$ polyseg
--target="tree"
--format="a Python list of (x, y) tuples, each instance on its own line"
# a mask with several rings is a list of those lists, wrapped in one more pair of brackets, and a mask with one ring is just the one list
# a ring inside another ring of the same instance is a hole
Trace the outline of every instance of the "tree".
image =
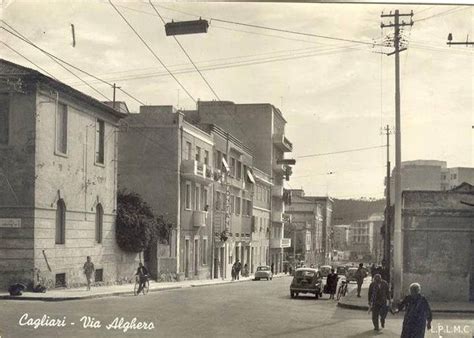
[(142, 252), (159, 237), (159, 224), (148, 204), (136, 193), (131, 192), (119, 191), (117, 198), (116, 240), (120, 248), (125, 251), (132, 252)]

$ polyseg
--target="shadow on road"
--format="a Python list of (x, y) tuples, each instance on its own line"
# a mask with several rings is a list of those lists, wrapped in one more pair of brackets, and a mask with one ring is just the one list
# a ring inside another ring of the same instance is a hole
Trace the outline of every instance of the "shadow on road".
[(367, 331), (360, 333), (352, 335), (347, 336), (347, 338), (362, 338), (376, 336), (381, 335), (384, 333), (380, 331), (371, 330), (367, 330)]

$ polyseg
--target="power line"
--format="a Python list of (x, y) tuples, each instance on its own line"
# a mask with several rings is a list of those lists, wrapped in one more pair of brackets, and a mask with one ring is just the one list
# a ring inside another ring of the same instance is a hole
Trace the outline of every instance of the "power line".
[(439, 13), (416, 20), (415, 21), (416, 23), (420, 22), (433, 18), (450, 14), (471, 8), (468, 6), (465, 7), (457, 7), (440, 12)]
[[(367, 170), (371, 169), (375, 169), (386, 168), (386, 166), (370, 166), (372, 167), (359, 168), (355, 169), (339, 170), (335, 170), (333, 173), (335, 174), (349, 172), (355, 172)], [(292, 179), (300, 178), (304, 178), (317, 176), (321, 176), (328, 175), (328, 174), (326, 171), (325, 173), (321, 172), (322, 173), (316, 173), (309, 175), (295, 176), (293, 177), (292, 175)]]
[[(174, 39), (188, 59), (194, 67), (208, 87), (217, 99), (220, 101), (219, 97), (208, 81), (196, 65), (182, 45), (176, 37), (177, 36), (173, 36)], [(156, 8), (153, 4), (151, 0), (149, 0), (149, 2), (152, 7), (163, 23), (165, 25), (166, 23)]]
[[(113, 84), (106, 81), (68, 62), (45, 50), (34, 43), (9, 24), (4, 20), (0, 19), (2, 22), (15, 32), (15, 34), (4, 27), (0, 27), (17, 38), (30, 45), (37, 49), (46, 55), (64, 69), (99, 94), (103, 97), (108, 101), (110, 101), (110, 99), (102, 93), (93, 87), (87, 82), (62, 64), (63, 63), (74, 69), (95, 79), (112, 87), (113, 87)], [(141, 104), (145, 104), (144, 103), (131, 94), (124, 90), (125, 89), (118, 88), (121, 92)]]
[(175, 76), (158, 56), (143, 38), (135, 29), (112, 2), (113, 1), (109, 0), (110, 5), (112, 6), (119, 15), (136, 35), (152, 54), (156, 59), (169, 74), (195, 103), (197, 102), (194, 98), (184, 86)]
[(22, 57), (24, 59), (32, 64), (36, 67), (44, 72), (54, 79), (57, 80), (53, 75), (43, 68), (21, 53), (10, 46), (6, 43), (2, 41), (0, 41), (0, 43), (1, 43), (18, 55)]
[(346, 150), (332, 152), (324, 153), (312, 154), (308, 155), (298, 156), (299, 159), (313, 157), (325, 156), (329, 155), (345, 153), (363, 151), (373, 149), (375, 149), (385, 147), (385, 145), (377, 145), (379, 146), (366, 147), (362, 148), (358, 148)]

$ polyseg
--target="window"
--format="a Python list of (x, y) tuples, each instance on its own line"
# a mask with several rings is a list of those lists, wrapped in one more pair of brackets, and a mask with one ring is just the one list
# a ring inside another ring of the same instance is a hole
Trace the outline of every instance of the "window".
[(248, 203), (247, 210), (248, 216), (251, 216), (252, 214), (252, 202), (251, 200), (247, 200), (247, 205)]
[(237, 165), (236, 178), (239, 180), (241, 180), (242, 176), (242, 165), (240, 161), (237, 161), (236, 164)]
[(186, 182), (185, 197), (185, 209), (190, 210), (191, 210), (191, 186), (190, 182)]
[(202, 200), (203, 210), (207, 211), (206, 208), (207, 207), (209, 206), (208, 197), (208, 189), (206, 188), (205, 187), (202, 191)]
[(220, 210), (221, 200), (221, 194), (220, 192), (216, 192), (216, 196), (215, 207), (216, 210)]
[(0, 144), (4, 144), (5, 145), (9, 143), (9, 115), (10, 99), (9, 94), (0, 94)]
[(240, 213), (241, 203), (241, 199), (240, 197), (236, 197), (235, 208), (235, 212), (238, 216)]
[(59, 199), (57, 203), (56, 218), (56, 228), (55, 243), (58, 244), (64, 244), (65, 242), (65, 236), (66, 214), (66, 207), (63, 199)]
[(192, 155), (192, 146), (190, 142), (186, 142), (186, 158), (187, 160), (191, 160), (192, 158), (191, 153)]
[(97, 119), (96, 124), (96, 157), (95, 161), (100, 164), (104, 164), (104, 146), (105, 126), (104, 121)]
[(222, 166), (222, 153), (220, 151), (216, 151), (215, 162), (215, 168), (221, 168)]
[(101, 243), (102, 241), (103, 221), (103, 209), (101, 204), (99, 203), (96, 208), (95, 230), (95, 238), (97, 243)]
[(201, 148), (198, 146), (196, 146), (196, 151), (195, 158), (197, 162), (201, 162)]
[(230, 213), (234, 213), (235, 208), (235, 204), (234, 197), (233, 195), (230, 195)]
[(56, 118), (56, 151), (62, 154), (67, 154), (67, 139), (68, 113), (67, 106), (64, 104), (58, 103), (57, 107)]
[(242, 215), (247, 215), (247, 201), (244, 199), (242, 199)]
[(204, 164), (209, 165), (209, 151), (205, 150), (204, 151)]
[(236, 175), (236, 162), (235, 158), (231, 157), (230, 160), (230, 168), (231, 174), (234, 178)]
[(451, 175), (452, 180), (453, 179), (457, 179), (457, 174), (455, 173)]
[(205, 238), (203, 239), (202, 250), (202, 257), (201, 262), (202, 260), (202, 265), (207, 265), (207, 257), (208, 253), (207, 242), (208, 242), (207, 238)]
[(66, 274), (64, 273), (57, 273), (59, 274), (55, 274), (55, 286), (58, 287), (66, 287)]
[(197, 186), (196, 184), (195, 191), (195, 210), (201, 210), (201, 191), (200, 186)]

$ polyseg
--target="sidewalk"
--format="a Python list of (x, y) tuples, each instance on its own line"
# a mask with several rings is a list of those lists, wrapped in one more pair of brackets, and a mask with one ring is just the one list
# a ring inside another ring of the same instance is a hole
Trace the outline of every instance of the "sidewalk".
[[(117, 285), (94, 287), (93, 286), (89, 292), (84, 287), (80, 288), (73, 288), (55, 289), (49, 290), (45, 293), (23, 292), (23, 296), (10, 296), (8, 292), (0, 292), (0, 299), (19, 300), (60, 301), (99, 298), (122, 295), (133, 295), (134, 291), (134, 284), (123, 284), (121, 285)], [(187, 280), (179, 282), (160, 282), (150, 281), (150, 285), (149, 292), (154, 292), (161, 291), (194, 287), (199, 287), (253, 281), (253, 276), (250, 277), (240, 277), (240, 280), (235, 281), (218, 279), (208, 280)], [(278, 274), (273, 276), (276, 278), (281, 278), (289, 275), (282, 274)]]
[[(366, 279), (362, 287), (361, 294), (361, 298), (357, 297), (357, 289), (352, 290), (344, 297), (338, 302), (338, 306), (345, 308), (357, 310), (361, 310), (368, 311), (368, 290), (369, 284)], [(432, 312), (457, 313), (474, 313), (474, 303), (470, 302), (430, 302), (430, 305)]]

